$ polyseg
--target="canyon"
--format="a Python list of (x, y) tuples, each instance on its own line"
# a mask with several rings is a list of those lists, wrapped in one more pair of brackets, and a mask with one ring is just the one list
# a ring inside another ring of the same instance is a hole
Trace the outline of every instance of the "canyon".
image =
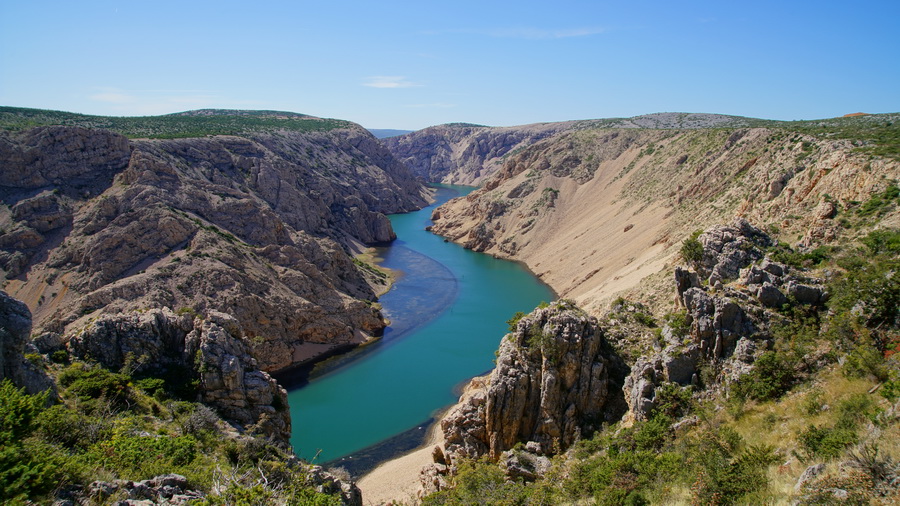
[[(824, 312), (837, 267), (813, 272), (781, 260), (850, 251), (876, 233), (900, 229), (896, 190), (900, 165), (890, 150), (895, 114), (788, 123), (710, 114), (663, 113), (637, 117), (498, 127), (454, 123), (378, 140), (356, 124), (274, 111), (195, 111), (150, 120), (103, 118), (0, 107), (0, 199), (0, 267), (4, 272), (2, 374), (32, 394), (54, 386), (52, 357), (96, 363), (109, 370), (141, 375), (194, 371), (197, 399), (229, 421), (239, 434), (255, 435), (285, 448), (292, 432), (285, 391), (271, 375), (377, 340), (387, 324), (376, 300), (390, 287), (389, 277), (358, 254), (397, 238), (386, 215), (422, 209), (432, 197), (424, 182), (480, 185), (479, 189), (433, 210), (431, 231), (470, 250), (522, 263), (561, 298), (511, 320), (490, 375), (474, 379), (439, 423), (442, 442), (421, 477), (424, 491), (448, 490), (468, 460), (487, 456), (512, 480), (539, 481), (584, 438), (615, 423), (644, 427), (673, 393), (719, 400), (757, 370), (760, 358), (782, 346), (777, 329), (787, 305)], [(324, 490), (358, 505), (359, 490), (342, 479), (313, 470)], [(829, 364), (827, 353), (808, 353), (795, 374), (808, 379)], [(869, 331), (879, 336), (897, 323), (887, 320)], [(696, 241), (698, 258), (686, 258), (685, 246)]]

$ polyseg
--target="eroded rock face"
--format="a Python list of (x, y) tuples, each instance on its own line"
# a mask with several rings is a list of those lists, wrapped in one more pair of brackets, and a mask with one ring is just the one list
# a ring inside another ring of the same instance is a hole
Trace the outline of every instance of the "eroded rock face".
[(68, 348), (75, 356), (95, 360), (107, 368), (117, 370), (127, 365), (135, 372), (162, 372), (174, 367), (193, 370), (200, 377), (199, 400), (215, 409), (224, 417), (235, 422), (254, 433), (262, 434), (287, 445), (290, 435), (291, 424), (286, 391), (268, 374), (260, 370), (258, 362), (251, 354), (250, 346), (243, 340), (243, 332), (237, 318), (212, 310), (203, 319), (189, 314), (178, 315), (165, 308), (145, 312), (103, 316), (68, 341)]
[(573, 128), (576, 122), (563, 122), (510, 127), (493, 128), (484, 126), (455, 124), (435, 126), (407, 134), (381, 140), (393, 154), (408, 166), (417, 175), (430, 182), (436, 182), (477, 185), (500, 169), (504, 155), (518, 147), (527, 146), (558, 133)]
[(482, 388), (473, 388), (442, 422), (448, 455), (476, 457), (487, 455), (495, 459), (519, 442), (535, 441), (548, 456), (563, 451), (582, 435), (593, 431), (613, 413), (615, 404), (611, 399), (618, 393), (611, 389), (609, 352), (595, 320), (567, 302), (559, 302), (547, 308), (538, 309), (518, 322), (515, 330), (504, 338), (501, 344), (496, 367)]
[(730, 225), (721, 225), (712, 227), (700, 235), (698, 239), (703, 246), (703, 256), (698, 266), (698, 273), (703, 278), (708, 278), (710, 286), (736, 279), (741, 269), (763, 257), (761, 249), (774, 244), (769, 236), (743, 219), (737, 219)]
[(27, 393), (34, 394), (53, 387), (52, 382), (43, 371), (25, 359), (24, 355), (32, 327), (31, 313), (25, 304), (0, 290), (0, 380), (9, 379), (17, 386), (25, 389)]
[(217, 311), (235, 316), (252, 343), (261, 368), (273, 372), (339, 349), (352, 347), (381, 334), (384, 318), (370, 303), (385, 283), (354, 264), (349, 252), (395, 238), (386, 214), (416, 209), (426, 204), (424, 187), (381, 144), (361, 128), (350, 127), (318, 132), (286, 132), (164, 140), (130, 140), (108, 131), (69, 127), (44, 127), (16, 133), (0, 132), (0, 198), (9, 206), (0, 210), (0, 268), (12, 283), (9, 289), (33, 309), (35, 333), (63, 342), (95, 317), (150, 308), (186, 309), (199, 313)]
[[(729, 226), (714, 226), (699, 236), (705, 250), (697, 272), (677, 266), (674, 271), (677, 304), (685, 309), (688, 335), (682, 337), (673, 335), (671, 328), (665, 327), (661, 333), (666, 339), (665, 348), (661, 351), (638, 359), (625, 381), (624, 391), (631, 418), (638, 420), (648, 419), (656, 405), (656, 392), (661, 385), (671, 382), (680, 386), (698, 385), (701, 364), (708, 363), (722, 372), (718, 381), (731, 382), (752, 370), (755, 360), (768, 349), (771, 338), (768, 330), (771, 316), (767, 309), (780, 309), (785, 303), (822, 304), (827, 300), (828, 294), (821, 280), (805, 277), (797, 270), (763, 256), (762, 247), (773, 243), (767, 235), (743, 220), (738, 220)], [(699, 278), (708, 276), (708, 282), (705, 287)], [(730, 279), (738, 283), (725, 285)]]
[(105, 182), (111, 181), (113, 175), (127, 165), (131, 156), (131, 147), (126, 137), (112, 132), (75, 127), (51, 126), (31, 129), (20, 134), (0, 134), (0, 182), (0, 186), (20, 189), (37, 188), (54, 185), (64, 185), (68, 191), (92, 191)]

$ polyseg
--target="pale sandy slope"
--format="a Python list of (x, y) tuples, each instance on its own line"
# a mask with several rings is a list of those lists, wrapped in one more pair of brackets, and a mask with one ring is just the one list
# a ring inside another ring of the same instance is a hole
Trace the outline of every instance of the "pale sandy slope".
[(416, 500), (417, 492), (419, 488), (419, 472), (425, 466), (432, 463), (432, 453), (435, 446), (443, 444), (443, 434), (439, 427), (439, 423), (434, 423), (431, 428), (423, 446), (401, 457), (384, 463), (360, 479), (357, 483), (363, 494), (364, 505), (380, 505), (393, 501), (412, 505)]

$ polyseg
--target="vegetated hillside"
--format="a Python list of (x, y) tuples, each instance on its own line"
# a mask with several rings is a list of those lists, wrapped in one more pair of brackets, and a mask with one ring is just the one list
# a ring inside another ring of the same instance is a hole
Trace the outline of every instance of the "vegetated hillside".
[(75, 337), (73, 347), (42, 354), (41, 343), (31, 339), (31, 315), (26, 305), (0, 292), (0, 475), (0, 501), (4, 504), (328, 504), (363, 504), (357, 486), (319, 467), (298, 460), (287, 445), (291, 426), (285, 391), (267, 374), (259, 370), (237, 321), (229, 315), (210, 310), (202, 319), (193, 314), (176, 314), (167, 308), (103, 319), (95, 330)]
[(653, 128), (657, 129), (731, 127), (749, 126), (762, 120), (713, 114), (658, 113), (630, 118), (618, 118), (533, 124), (509, 127), (491, 127), (461, 123), (441, 125), (384, 140), (385, 145), (417, 174), (430, 182), (479, 186), (501, 168), (507, 157), (541, 140), (562, 132), (592, 128)]
[[(640, 301), (619, 299), (602, 318), (591, 318), (567, 300), (544, 304), (529, 315), (514, 315), (490, 376), (473, 381), (460, 401), (440, 423), (446, 441), (433, 451), (434, 461), (422, 474), (426, 504), (828, 504), (896, 504), (900, 496), (900, 363), (897, 359), (900, 348), (900, 229), (878, 228), (853, 241), (803, 254), (794, 252), (740, 218), (731, 224), (714, 226), (682, 243), (685, 260), (669, 279), (677, 294), (677, 308), (662, 317), (652, 315)], [(847, 217), (855, 226), (868, 227), (863, 218), (896, 212), (900, 191), (896, 186), (867, 202), (870, 214)], [(623, 394), (628, 407), (623, 419), (593, 430), (615, 413), (615, 399)], [(616, 363), (627, 363), (624, 383)]]
[(243, 125), (242, 118), (250, 118), (249, 133), (178, 139), (130, 140), (110, 130), (72, 126), (48, 126), (0, 133), (0, 228), (0, 266), (6, 275), (5, 291), (27, 303), (34, 315), (34, 334), (53, 349), (64, 345), (104, 317), (160, 307), (201, 316), (214, 309), (235, 316), (252, 344), (262, 370), (275, 371), (318, 356), (338, 347), (355, 345), (378, 335), (385, 323), (373, 301), (386, 282), (373, 268), (350, 257), (367, 245), (395, 238), (385, 214), (416, 209), (425, 204), (425, 190), (366, 130), (342, 121), (341, 128), (315, 129), (262, 128), (256, 120), (270, 113), (218, 112), (134, 120), (167, 133), (179, 128), (181, 118), (215, 118), (218, 124)]
[[(427, 504), (495, 503), (696, 504), (751, 504), (795, 502), (802, 504), (895, 504), (900, 494), (900, 363), (896, 362), (900, 345), (900, 196), (896, 114), (778, 128), (683, 130), (589, 129), (562, 133), (513, 155), (483, 189), (436, 209), (434, 230), (477, 250), (524, 261), (566, 299), (542, 306), (530, 315), (514, 315), (491, 375), (474, 382), (441, 423), (445, 441), (421, 476)], [(596, 428), (615, 418), (618, 394), (628, 406), (618, 423)], [(576, 395), (598, 379), (602, 385), (593, 398)], [(580, 359), (586, 349), (603, 351), (593, 362)], [(586, 402), (605, 407), (603, 413), (584, 411)], [(510, 428), (496, 420), (526, 421)], [(560, 392), (573, 398), (559, 406)]]
[(204, 109), (158, 116), (130, 117), (118, 117), (96, 116), (58, 111), (8, 107), (0, 107), (0, 129), (18, 131), (39, 126), (59, 125), (111, 130), (131, 138), (188, 138), (215, 135), (237, 135), (278, 130), (300, 132), (317, 132), (348, 128), (357, 130), (359, 126), (347, 121), (321, 118), (291, 112), (271, 111)]
[(572, 298), (595, 315), (603, 311), (615, 295), (633, 289), (646, 290), (648, 283), (665, 288), (648, 302), (660, 308), (674, 300), (660, 275), (673, 260), (682, 240), (693, 231), (740, 215), (785, 241), (811, 248), (850, 233), (842, 218), (900, 178), (900, 162), (889, 153), (898, 145), (894, 115), (843, 119), (844, 127), (830, 129), (805, 125), (801, 133), (787, 128), (643, 129), (587, 129), (563, 132), (508, 157), (501, 171), (465, 199), (453, 200), (435, 211), (434, 231), (476, 250), (522, 261), (562, 296)]

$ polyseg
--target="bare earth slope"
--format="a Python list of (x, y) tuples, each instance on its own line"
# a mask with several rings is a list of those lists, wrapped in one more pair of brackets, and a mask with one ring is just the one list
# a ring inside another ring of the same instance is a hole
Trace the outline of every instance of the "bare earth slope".
[(165, 307), (180, 313), (204, 315), (213, 309), (236, 317), (263, 370), (276, 371), (336, 348), (362, 343), (383, 329), (383, 317), (371, 303), (382, 280), (352, 260), (351, 254), (370, 244), (395, 238), (385, 213), (413, 210), (425, 204), (426, 192), (397, 160), (360, 126), (334, 121), (328, 127), (303, 131), (264, 128), (242, 134), (173, 139), (129, 139), (112, 131), (71, 126), (46, 126), (0, 133), (0, 263), (6, 277), (5, 291), (26, 302), (34, 315), (34, 332), (44, 343), (64, 343), (101, 316)]
[(855, 152), (856, 144), (848, 140), (825, 140), (781, 128), (651, 129), (591, 128), (561, 133), (537, 143), (508, 158), (503, 167), (481, 190), (436, 209), (434, 231), (473, 249), (523, 261), (563, 297), (572, 298), (595, 315), (601, 313), (612, 295), (638, 287), (653, 296), (652, 286), (663, 287), (651, 303), (668, 304), (675, 298), (662, 271), (675, 257), (682, 241), (693, 231), (740, 216), (790, 242), (813, 247), (842, 233), (835, 213), (859, 205), (900, 177), (900, 166), (895, 159)]

